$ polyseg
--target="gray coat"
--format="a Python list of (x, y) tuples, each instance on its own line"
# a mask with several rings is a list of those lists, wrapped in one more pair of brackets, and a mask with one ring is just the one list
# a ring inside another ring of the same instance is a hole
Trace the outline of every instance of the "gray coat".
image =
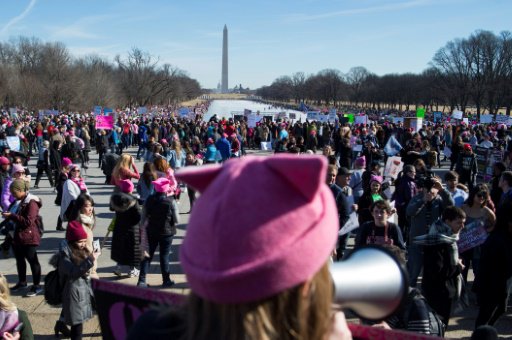
[(422, 191), (411, 199), (406, 209), (406, 214), (409, 219), (410, 217), (411, 225), (409, 235), (409, 241), (412, 241), (413, 238), (428, 233), (430, 225), (427, 225), (426, 218), (426, 210), (431, 209), (431, 223), (434, 223), (441, 218), (442, 213), (446, 207), (454, 205), (454, 201), (449, 192), (445, 189), (439, 191), (439, 193), (429, 207), (423, 200), (424, 195)]
[(75, 325), (83, 323), (93, 317), (92, 303), (93, 293), (90, 283), (88, 272), (93, 266), (94, 260), (90, 257), (86, 259), (79, 265), (73, 263), (70, 256), (71, 251), (66, 241), (64, 239), (60, 245), (60, 249), (56, 259), (52, 259), (50, 262), (55, 265), (57, 261), (61, 283), (64, 285), (62, 300), (62, 308), (66, 325)]

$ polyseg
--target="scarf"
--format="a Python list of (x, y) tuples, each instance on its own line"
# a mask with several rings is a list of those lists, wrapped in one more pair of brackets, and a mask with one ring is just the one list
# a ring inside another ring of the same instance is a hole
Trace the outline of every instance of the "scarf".
[(75, 178), (71, 178), (71, 179), (74, 183), (78, 185), (81, 191), (87, 191), (87, 186), (86, 188), (85, 182), (82, 177), (77, 177)]
[(95, 219), (94, 215), (89, 216), (84, 214), (79, 214), (79, 218), (78, 219), (81, 224), (92, 230), (95, 224)]
[(13, 330), (17, 325), (19, 323), (18, 320), (18, 310), (7, 311), (2, 309), (0, 309), (0, 334), (2, 334), (5, 332), (9, 332)]

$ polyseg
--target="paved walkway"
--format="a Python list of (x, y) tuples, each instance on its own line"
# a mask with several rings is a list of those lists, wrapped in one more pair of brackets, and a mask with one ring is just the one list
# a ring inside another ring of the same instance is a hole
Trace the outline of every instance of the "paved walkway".
[[(39, 185), (40, 189), (30, 191), (42, 199), (44, 205), (41, 209), (46, 231), (38, 251), (43, 275), (52, 269), (48, 263), (49, 259), (56, 250), (60, 241), (64, 236), (64, 232), (55, 231), (55, 227), (60, 208), (53, 204), (55, 196), (47, 180), (43, 178)], [(97, 224), (94, 233), (96, 238), (104, 239), (113, 214), (109, 209), (109, 199), (113, 187), (104, 184), (105, 178), (102, 172), (97, 167), (97, 155), (92, 151), (91, 156), (91, 167), (87, 170), (86, 183), (95, 202)], [(60, 309), (51, 307), (45, 303), (42, 296), (27, 298), (23, 297), (25, 292), (17, 292), (13, 294), (13, 299), (18, 306), (28, 312), (34, 331), (36, 339), (53, 339), (53, 327), (60, 313)], [(181, 212), (178, 232), (173, 242), (173, 253), (171, 259), (171, 272), (175, 273), (172, 277), (177, 283), (170, 291), (181, 293), (186, 292), (187, 288), (185, 277), (178, 262), (178, 248), (182, 241), (188, 221), (189, 215)], [(476, 306), (472, 305), (471, 307), (452, 318), (446, 337), (457, 338), (469, 338), (477, 312)], [(112, 272), (116, 264), (110, 259), (110, 245), (108, 240), (99, 260), (98, 272), (101, 279), (109, 280), (132, 284), (136, 284), (136, 278), (130, 278), (126, 277), (118, 279)], [(12, 257), (8, 259), (0, 259), (0, 269), (7, 277), (12, 286), (17, 280), (15, 261)], [(84, 324), (84, 338), (97, 339), (102, 336), (97, 317)], [(497, 328), (501, 336), (512, 337), (512, 312), (509, 308), (509, 314), (500, 320)], [(159, 273), (158, 257), (155, 257), (148, 278), (148, 283), (157, 286), (162, 283)], [(187, 195), (183, 194), (180, 201), (180, 211), (185, 212), (189, 211), (188, 199)], [(34, 184), (35, 174), (35, 160), (31, 160), (29, 167), (34, 174), (32, 185)], [(136, 162), (138, 169), (142, 171), (142, 162)], [(28, 270), (29, 285), (31, 278), (29, 268)], [(134, 147), (128, 151), (134, 154)], [(444, 173), (446, 168), (437, 171)]]

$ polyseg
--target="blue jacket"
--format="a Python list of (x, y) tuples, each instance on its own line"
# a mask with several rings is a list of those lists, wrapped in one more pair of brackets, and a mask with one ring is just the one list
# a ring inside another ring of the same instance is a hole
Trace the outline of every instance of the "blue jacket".
[(231, 156), (231, 144), (226, 138), (222, 137), (215, 143), (216, 148), (218, 149), (222, 157), (222, 159), (223, 161), (229, 159)]
[(204, 155), (204, 157), (206, 161), (208, 161), (212, 162), (217, 161), (216, 155), (217, 153), (217, 149), (214, 144), (211, 144), (206, 147), (205, 157)]

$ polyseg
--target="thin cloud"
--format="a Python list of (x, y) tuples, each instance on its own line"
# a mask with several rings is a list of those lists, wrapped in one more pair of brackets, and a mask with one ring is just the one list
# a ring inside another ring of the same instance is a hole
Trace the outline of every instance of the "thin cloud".
[(35, 5), (36, 4), (36, 0), (31, 0), (30, 2), (23, 12), (19, 15), (13, 18), (8, 22), (4, 26), (0, 31), (0, 35), (3, 35), (7, 33), (10, 28), (11, 27), (25, 18), (31, 11)]
[(398, 10), (402, 10), (426, 5), (431, 1), (427, 0), (414, 0), (405, 2), (395, 3), (379, 6), (368, 7), (364, 8), (359, 8), (337, 11), (325, 13), (317, 14), (292, 14), (285, 17), (285, 20), (289, 22), (303, 22), (314, 21), (338, 17), (379, 12), (384, 12)]
[(81, 18), (77, 20), (73, 23), (66, 26), (52, 27), (48, 28), (52, 31), (50, 34), (51, 39), (72, 39), (76, 38), (83, 39), (97, 39), (101, 37), (95, 34), (90, 31), (93, 30), (100, 24), (104, 22), (113, 21), (116, 17), (113, 15), (98, 15), (96, 16), (90, 16)]

